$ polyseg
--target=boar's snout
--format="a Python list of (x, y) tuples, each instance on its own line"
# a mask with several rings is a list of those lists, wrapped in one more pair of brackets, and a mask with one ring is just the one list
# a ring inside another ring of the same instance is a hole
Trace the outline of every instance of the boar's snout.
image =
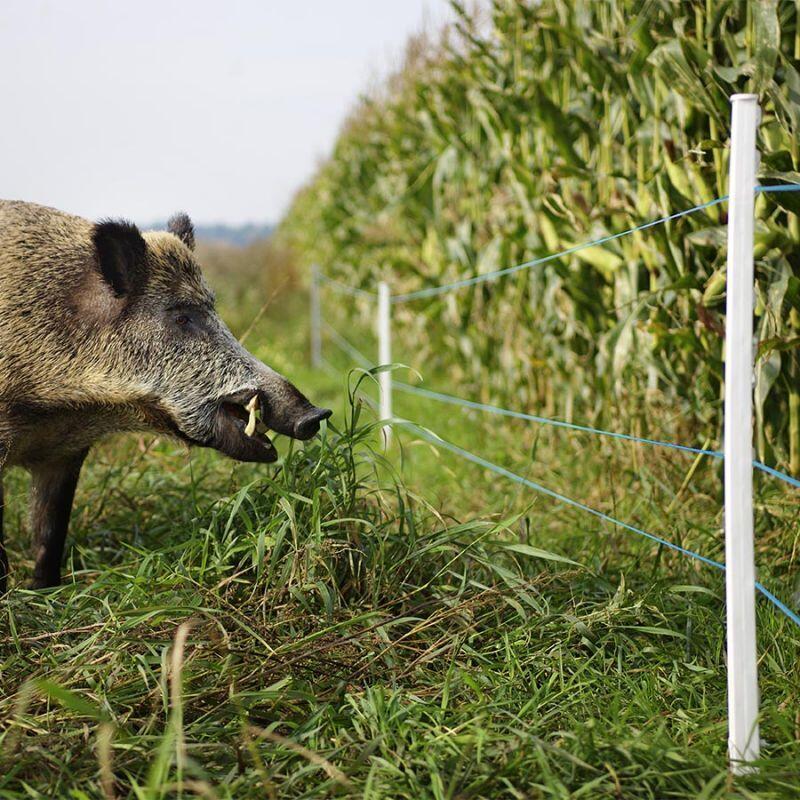
[(314, 408), (295, 422), (293, 435), (295, 439), (306, 440), (312, 438), (319, 430), (321, 422), (329, 418), (333, 412), (330, 409)]
[(321, 422), (333, 415), (331, 410), (317, 407), (289, 382), (282, 378), (277, 382), (271, 381), (258, 391), (262, 412), (262, 418), (267, 427), (279, 433), (296, 439), (305, 440), (312, 438), (319, 430)]

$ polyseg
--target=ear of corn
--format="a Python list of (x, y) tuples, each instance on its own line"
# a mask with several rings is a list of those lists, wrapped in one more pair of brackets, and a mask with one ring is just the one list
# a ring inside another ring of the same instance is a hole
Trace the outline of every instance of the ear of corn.
[[(414, 42), (406, 64), (379, 95), (363, 100), (343, 129), (333, 153), (295, 201), (281, 227), (281, 237), (342, 280), (370, 288), (382, 276), (399, 292), (468, 277), (550, 253), (719, 196), (727, 192), (729, 95), (746, 90), (759, 93), (764, 113), (760, 137), (762, 181), (800, 182), (800, 33), (797, 4), (765, 0), (750, 3), (697, 0), (544, 0), (540, 2), (495, 1), (475, 17), (456, 4), (459, 20), (438, 45)], [(719, 434), (725, 291), (725, 205), (490, 283), (395, 309), (398, 357), (449, 372), (467, 395), (560, 414), (566, 401), (584, 416), (636, 420), (646, 395), (676, 407), (697, 433)], [(759, 457), (800, 471), (800, 369), (796, 360), (800, 333), (800, 195), (784, 194), (757, 198), (757, 401)], [(404, 327), (411, 331), (408, 358), (402, 349)]]

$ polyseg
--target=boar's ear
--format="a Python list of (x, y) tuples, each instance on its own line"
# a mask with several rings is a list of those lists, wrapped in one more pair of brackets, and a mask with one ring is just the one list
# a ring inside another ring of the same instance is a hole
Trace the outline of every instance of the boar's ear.
[(120, 220), (104, 220), (94, 225), (93, 240), (97, 252), (101, 275), (117, 297), (121, 298), (139, 292), (143, 286), (146, 276), (146, 243), (137, 227), (132, 223)]
[(195, 244), (195, 236), (193, 223), (189, 217), (185, 212), (177, 212), (168, 220), (168, 232), (173, 234), (179, 238), (190, 250), (194, 250)]

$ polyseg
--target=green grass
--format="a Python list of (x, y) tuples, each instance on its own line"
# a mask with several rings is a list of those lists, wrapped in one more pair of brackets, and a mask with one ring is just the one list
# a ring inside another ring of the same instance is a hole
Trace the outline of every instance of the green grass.
[[(720, 574), (510, 484), (402, 432), (388, 455), (382, 453), (369, 408), (348, 405), (344, 374), (315, 374), (304, 365), (303, 299), (297, 295), (256, 324), (248, 344), (314, 396), (338, 409), (331, 428), (308, 446), (280, 445), (285, 458), (274, 468), (240, 465), (164, 441), (119, 439), (100, 446), (81, 480), (64, 587), (44, 593), (24, 589), (31, 556), (25, 545), (24, 477), (13, 473), (8, 485), (8, 526), (15, 585), (3, 606), (0, 627), (0, 798), (216, 797), (221, 798), (543, 798), (794, 797), (800, 780), (800, 630), (762, 602), (758, 611), (764, 752), (760, 773), (732, 782), (725, 769), (726, 734), (723, 585)], [(490, 419), (398, 396), (398, 413), (515, 470), (714, 557), (721, 551), (718, 482), (712, 466), (701, 466), (679, 495), (692, 460)], [(759, 482), (759, 559), (767, 584), (789, 599), (797, 576), (797, 501), (781, 487)]]

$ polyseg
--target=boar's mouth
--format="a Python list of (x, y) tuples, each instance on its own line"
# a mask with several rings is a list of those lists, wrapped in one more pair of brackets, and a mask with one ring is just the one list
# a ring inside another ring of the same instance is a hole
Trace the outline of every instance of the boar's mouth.
[(217, 401), (213, 424), (213, 432), (208, 445), (237, 460), (267, 463), (276, 461), (278, 455), (267, 433), (269, 429), (296, 439), (308, 440), (318, 433), (321, 422), (331, 416), (331, 410), (315, 407), (292, 386), (289, 397), (292, 402), (286, 403), (285, 397), (272, 404), (269, 393), (263, 390), (247, 389), (222, 397)]
[(260, 394), (250, 389), (220, 398), (218, 402), (213, 424), (213, 433), (207, 445), (239, 461), (269, 463), (277, 460), (278, 454), (266, 431), (266, 426), (258, 421), (253, 428), (249, 403), (255, 398), (261, 398)]

